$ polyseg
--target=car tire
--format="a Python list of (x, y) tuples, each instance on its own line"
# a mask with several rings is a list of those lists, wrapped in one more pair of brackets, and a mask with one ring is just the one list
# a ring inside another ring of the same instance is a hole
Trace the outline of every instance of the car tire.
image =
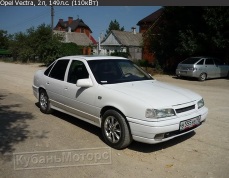
[(127, 123), (125, 118), (118, 112), (114, 110), (108, 110), (103, 114), (101, 126), (103, 137), (106, 143), (110, 146), (116, 149), (123, 149), (127, 147), (132, 141), (132, 137)]
[(207, 77), (207, 74), (205, 73), (201, 73), (198, 79), (200, 81), (205, 81)]
[(50, 114), (52, 111), (50, 104), (49, 98), (45, 90), (41, 89), (39, 93), (39, 104), (40, 110), (41, 112), (46, 114)]

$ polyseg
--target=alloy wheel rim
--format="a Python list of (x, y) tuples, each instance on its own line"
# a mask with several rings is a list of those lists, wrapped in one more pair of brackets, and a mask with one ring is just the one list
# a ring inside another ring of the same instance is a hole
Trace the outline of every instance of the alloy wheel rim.
[(104, 128), (106, 137), (107, 137), (109, 141), (113, 143), (117, 143), (121, 138), (121, 130), (120, 125), (118, 121), (115, 117), (111, 116), (108, 116), (105, 120)]
[(41, 93), (40, 100), (40, 104), (43, 109), (46, 109), (47, 107), (47, 102), (48, 104), (47, 98), (44, 93)]
[(206, 76), (206, 74), (202, 74), (201, 77), (202, 80), (205, 80)]

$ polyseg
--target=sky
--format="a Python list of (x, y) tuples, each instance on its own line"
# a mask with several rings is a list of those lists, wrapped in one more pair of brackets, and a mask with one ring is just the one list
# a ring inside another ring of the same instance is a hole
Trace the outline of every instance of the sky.
[[(136, 25), (139, 21), (154, 12), (160, 8), (159, 6), (97, 6), (93, 6), (89, 7), (81, 6), (74, 7), (68, 6), (54, 6), (54, 28), (60, 19), (64, 19), (62, 20), (67, 21), (68, 17), (73, 17), (74, 20), (78, 18), (82, 19), (90, 28), (93, 32), (92, 35), (97, 41), (101, 33), (105, 34), (108, 28), (111, 21), (116, 19), (119, 23), (120, 27), (124, 26), (125, 31), (131, 31), (131, 27), (136, 27), (137, 33), (139, 30), (139, 26)], [(51, 6), (39, 6), (41, 7), (33, 6), (0, 6), (0, 30), (6, 30), (9, 34), (13, 34), (17, 32), (26, 32), (26, 30), (33, 26), (36, 27), (44, 23), (50, 26), (51, 22)]]

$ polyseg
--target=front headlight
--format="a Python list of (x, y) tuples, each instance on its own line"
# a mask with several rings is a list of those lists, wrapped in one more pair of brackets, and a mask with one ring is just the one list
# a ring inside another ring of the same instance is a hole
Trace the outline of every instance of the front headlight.
[(167, 109), (147, 109), (145, 113), (145, 117), (148, 118), (163, 118), (168, 117), (175, 116), (175, 111), (173, 109), (169, 108)]
[(198, 109), (202, 108), (204, 105), (204, 100), (202, 98), (199, 102), (198, 100), (197, 106), (198, 104)]

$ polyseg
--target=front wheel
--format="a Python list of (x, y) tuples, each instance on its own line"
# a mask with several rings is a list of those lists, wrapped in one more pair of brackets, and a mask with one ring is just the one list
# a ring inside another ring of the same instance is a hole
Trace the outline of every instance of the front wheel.
[(181, 75), (176, 75), (177, 80), (178, 79), (181, 79), (182, 78)]
[(198, 79), (200, 80), (198, 81), (202, 81), (206, 80), (207, 76), (207, 74), (205, 73), (201, 73)]
[(118, 112), (114, 110), (109, 110), (105, 112), (102, 118), (102, 126), (101, 124), (102, 132), (103, 136), (106, 143), (110, 146), (116, 149), (122, 149), (126, 147), (132, 142), (132, 138), (126, 121), (124, 117)]
[(49, 98), (45, 90), (41, 89), (39, 93), (39, 104), (41, 112), (45, 113), (46, 114), (50, 114), (52, 111), (50, 104)]

